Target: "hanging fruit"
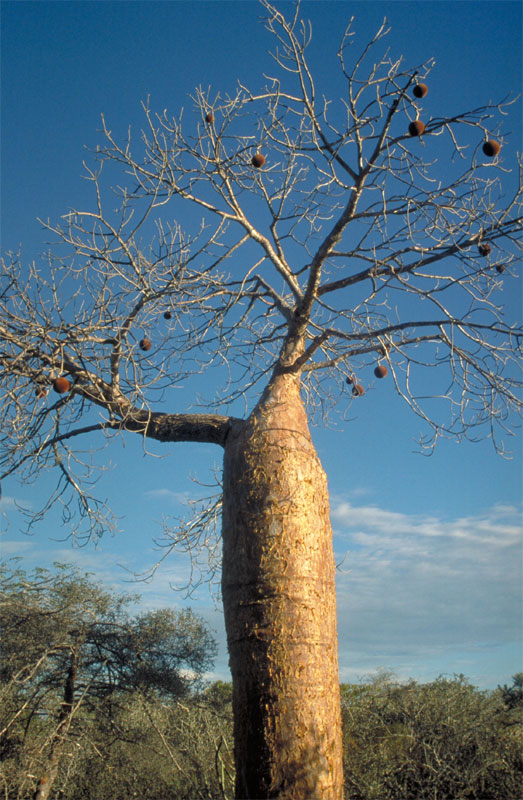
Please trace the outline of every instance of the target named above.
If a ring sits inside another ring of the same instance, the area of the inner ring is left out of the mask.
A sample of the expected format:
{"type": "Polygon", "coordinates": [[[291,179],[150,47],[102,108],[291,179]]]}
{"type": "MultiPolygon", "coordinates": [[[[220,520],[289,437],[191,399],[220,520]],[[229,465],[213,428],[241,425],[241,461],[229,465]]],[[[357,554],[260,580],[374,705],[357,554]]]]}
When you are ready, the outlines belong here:
{"type": "Polygon", "coordinates": [[[64,377],[58,377],[53,381],[53,385],[54,391],[60,394],[66,393],[71,389],[71,385],[68,379],[64,377]]]}
{"type": "Polygon", "coordinates": [[[251,161],[252,165],[256,168],[260,168],[264,165],[265,161],[265,157],[260,153],[257,153],[252,157],[251,161]]]}
{"type": "Polygon", "coordinates": [[[478,245],[478,250],[481,256],[488,256],[491,252],[491,245],[487,242],[483,242],[478,245]]]}
{"type": "Polygon", "coordinates": [[[425,124],[420,120],[415,120],[410,123],[408,128],[410,136],[420,136],[424,133],[425,129],[425,124]]]}
{"type": "Polygon", "coordinates": [[[152,346],[151,342],[148,338],[144,338],[140,340],[139,345],[140,349],[145,352],[150,350],[152,346]]]}
{"type": "Polygon", "coordinates": [[[422,98],[426,96],[428,92],[428,87],[427,85],[423,83],[419,83],[414,87],[413,91],[413,95],[417,98],[422,98]]]}
{"type": "Polygon", "coordinates": [[[354,380],[353,376],[348,376],[346,379],[346,384],[351,385],[353,384],[354,380]]]}
{"type": "Polygon", "coordinates": [[[170,311],[165,311],[163,315],[164,319],[169,320],[172,318],[172,315],[170,311]]]}
{"type": "Polygon", "coordinates": [[[484,142],[482,149],[483,149],[483,153],[489,157],[494,157],[500,152],[501,146],[497,141],[493,140],[488,140],[484,142]]]}
{"type": "Polygon", "coordinates": [[[37,398],[44,398],[47,394],[47,388],[43,386],[37,386],[35,390],[35,394],[37,398]]]}
{"type": "Polygon", "coordinates": [[[353,387],[352,392],[353,396],[357,397],[361,396],[366,392],[361,384],[355,384],[353,387]]]}
{"type": "Polygon", "coordinates": [[[210,112],[208,112],[205,117],[205,122],[209,124],[213,123],[214,121],[214,117],[212,113],[210,112]]]}
{"type": "Polygon", "coordinates": [[[388,373],[388,369],[385,365],[381,365],[379,364],[374,368],[374,373],[377,378],[381,379],[386,377],[388,373]]]}
{"type": "Polygon", "coordinates": [[[506,269],[505,265],[501,264],[497,264],[495,267],[495,268],[499,275],[500,274],[504,273],[505,269],[506,269]]]}

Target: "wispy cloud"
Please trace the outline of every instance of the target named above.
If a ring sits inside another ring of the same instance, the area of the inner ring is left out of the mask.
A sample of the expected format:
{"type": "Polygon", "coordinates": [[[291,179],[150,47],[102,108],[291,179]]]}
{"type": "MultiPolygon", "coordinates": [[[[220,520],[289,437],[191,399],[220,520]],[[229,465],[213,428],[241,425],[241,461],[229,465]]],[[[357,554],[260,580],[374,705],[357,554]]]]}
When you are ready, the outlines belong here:
{"type": "Polygon", "coordinates": [[[356,506],[343,500],[335,504],[332,515],[338,561],[345,555],[337,582],[341,650],[340,659],[350,672],[353,663],[391,664],[402,655],[407,659],[434,658],[453,648],[503,647],[518,641],[521,635],[521,515],[515,507],[497,506],[481,514],[449,520],[404,514],[373,506],[356,506]]]}
{"type": "Polygon", "coordinates": [[[146,610],[167,606],[176,607],[191,605],[204,599],[208,604],[213,605],[206,584],[189,598],[182,588],[186,587],[195,571],[192,567],[190,554],[178,552],[172,554],[163,563],[159,563],[164,551],[149,540],[140,552],[125,550],[125,537],[102,539],[96,546],[92,543],[82,547],[74,547],[52,543],[44,538],[34,537],[19,539],[8,539],[5,535],[0,538],[0,558],[6,560],[18,556],[24,557],[20,566],[28,572],[32,571],[36,565],[52,570],[55,563],[66,564],[91,574],[93,578],[114,591],[140,595],[139,608],[146,610]]]}
{"type": "Polygon", "coordinates": [[[189,502],[191,497],[188,491],[178,492],[165,488],[159,488],[157,489],[149,490],[144,493],[144,496],[148,499],[153,499],[160,500],[163,502],[167,501],[174,504],[186,506],[189,502]]]}
{"type": "Polygon", "coordinates": [[[13,496],[3,495],[0,498],[0,513],[21,509],[31,509],[31,503],[27,500],[22,500],[13,496]]]}
{"type": "Polygon", "coordinates": [[[0,542],[0,558],[5,559],[23,555],[31,551],[33,544],[30,540],[12,540],[2,539],[0,542]]]}

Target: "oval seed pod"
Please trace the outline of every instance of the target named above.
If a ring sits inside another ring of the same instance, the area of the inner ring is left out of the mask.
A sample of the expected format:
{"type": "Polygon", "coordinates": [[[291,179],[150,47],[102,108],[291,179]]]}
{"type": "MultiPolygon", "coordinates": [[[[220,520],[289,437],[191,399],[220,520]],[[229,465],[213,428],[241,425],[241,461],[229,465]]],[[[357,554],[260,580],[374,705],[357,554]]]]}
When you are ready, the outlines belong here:
{"type": "Polygon", "coordinates": [[[413,95],[417,98],[422,98],[427,95],[428,91],[428,87],[427,85],[423,83],[419,83],[414,87],[413,91],[413,95]]]}
{"type": "Polygon", "coordinates": [[[60,394],[66,393],[71,389],[71,385],[68,379],[64,377],[57,377],[53,382],[53,387],[54,391],[60,394]]]}
{"type": "Polygon", "coordinates": [[[420,120],[415,120],[410,123],[408,128],[410,136],[420,136],[424,133],[425,129],[425,124],[420,120]]]}
{"type": "Polygon", "coordinates": [[[254,167],[259,168],[263,166],[265,162],[265,158],[261,153],[257,153],[252,157],[251,162],[254,167]]]}
{"type": "Polygon", "coordinates": [[[494,157],[500,152],[501,146],[497,141],[493,140],[488,140],[484,142],[482,149],[484,154],[490,157],[494,157]]]}
{"type": "Polygon", "coordinates": [[[139,345],[140,349],[143,351],[148,351],[151,349],[152,345],[151,341],[148,338],[144,338],[140,340],[139,345]]]}
{"type": "Polygon", "coordinates": [[[384,365],[380,365],[379,363],[374,370],[374,373],[377,378],[381,379],[386,377],[388,373],[388,368],[384,365]]]}

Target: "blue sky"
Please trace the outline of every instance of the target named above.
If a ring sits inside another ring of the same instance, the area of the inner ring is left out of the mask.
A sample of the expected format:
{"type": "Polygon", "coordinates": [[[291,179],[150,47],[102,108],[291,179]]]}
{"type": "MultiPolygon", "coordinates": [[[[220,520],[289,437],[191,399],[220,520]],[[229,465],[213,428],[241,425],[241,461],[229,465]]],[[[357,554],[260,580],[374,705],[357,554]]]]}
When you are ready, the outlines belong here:
{"type": "MultiPolygon", "coordinates": [[[[521,437],[507,441],[514,458],[501,460],[489,442],[473,444],[441,441],[431,458],[415,453],[420,424],[385,380],[352,405],[349,420],[334,419],[331,429],[314,428],[313,436],[329,479],[337,560],[341,679],[356,680],[383,666],[404,678],[431,680],[441,673],[463,672],[475,684],[487,687],[506,682],[521,668],[521,437]]],[[[130,124],[137,133],[142,123],[140,102],[150,94],[152,108],[177,113],[195,86],[211,84],[222,92],[233,91],[237,79],[256,88],[263,84],[262,73],[271,71],[270,40],[258,19],[263,11],[256,1],[218,2],[2,2],[2,251],[22,249],[23,261],[38,257],[47,239],[36,217],[56,219],[70,208],[89,203],[81,162],[98,141],[102,111],[112,129],[123,136],[130,124]]],[[[339,85],[333,80],[339,38],[351,14],[358,39],[363,46],[386,16],[392,28],[387,44],[410,65],[435,57],[430,90],[434,116],[473,108],[521,89],[521,4],[517,2],[304,2],[303,11],[313,22],[312,66],[324,91],[339,85]]],[[[117,534],[81,548],[72,548],[54,516],[40,523],[30,539],[20,534],[15,501],[35,507],[42,502],[52,479],[47,474],[34,486],[21,486],[12,479],[3,485],[2,557],[22,553],[28,565],[50,566],[54,560],[74,561],[113,585],[133,590],[126,571],[148,570],[159,555],[152,539],[161,535],[162,517],[187,515],[187,501],[212,492],[193,482],[212,483],[221,463],[221,450],[210,445],[151,446],[152,455],[145,455],[141,443],[131,439],[104,452],[112,465],[98,486],[120,518],[117,534]]],[[[169,586],[184,583],[190,571],[187,557],[172,555],[158,570],[153,580],[138,587],[148,607],[190,603],[211,622],[221,646],[215,675],[228,677],[222,618],[206,587],[199,588],[189,601],[169,586]]],[[[504,125],[506,168],[521,145],[521,104],[512,107],[504,125]]],[[[521,318],[521,286],[509,280],[505,300],[513,318],[521,318]]],[[[182,411],[192,400],[180,389],[170,410],[182,411]]],[[[507,190],[515,178],[506,174],[507,190]]]]}

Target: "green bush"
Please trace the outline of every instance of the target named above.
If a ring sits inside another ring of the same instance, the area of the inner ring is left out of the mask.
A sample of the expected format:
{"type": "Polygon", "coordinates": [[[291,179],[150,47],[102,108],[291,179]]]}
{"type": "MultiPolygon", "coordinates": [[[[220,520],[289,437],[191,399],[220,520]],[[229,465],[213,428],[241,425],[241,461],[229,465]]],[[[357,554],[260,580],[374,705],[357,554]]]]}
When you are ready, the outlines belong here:
{"type": "Polygon", "coordinates": [[[522,797],[521,726],[512,723],[501,692],[482,692],[471,686],[462,675],[450,680],[444,678],[422,685],[414,683],[401,684],[382,676],[367,686],[342,686],[342,708],[344,727],[344,747],[346,798],[350,800],[518,800],[522,797]]]}

